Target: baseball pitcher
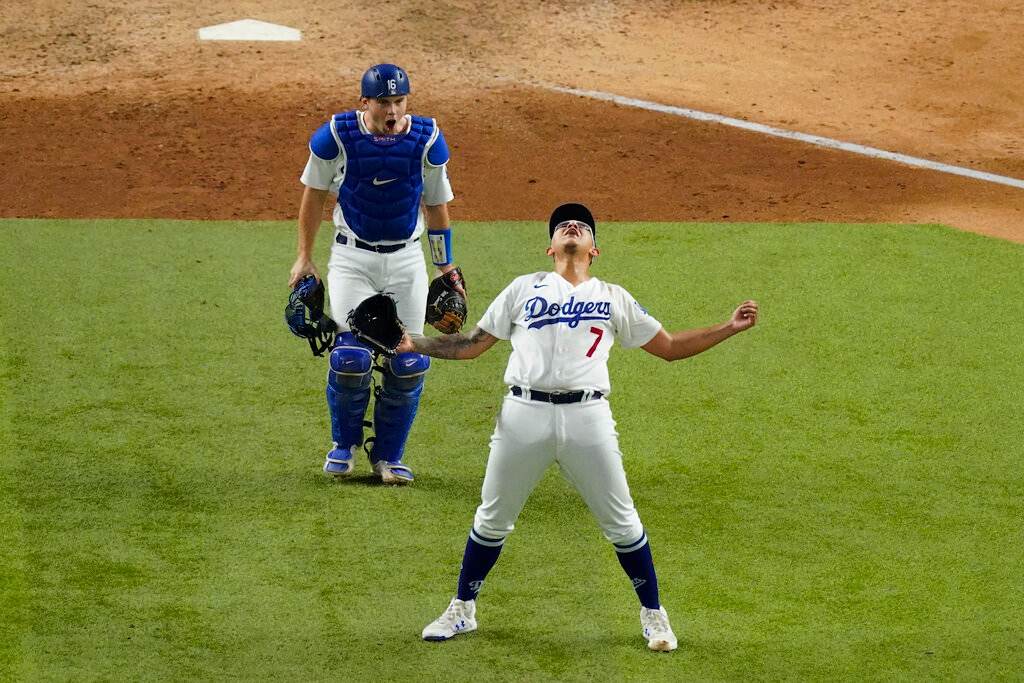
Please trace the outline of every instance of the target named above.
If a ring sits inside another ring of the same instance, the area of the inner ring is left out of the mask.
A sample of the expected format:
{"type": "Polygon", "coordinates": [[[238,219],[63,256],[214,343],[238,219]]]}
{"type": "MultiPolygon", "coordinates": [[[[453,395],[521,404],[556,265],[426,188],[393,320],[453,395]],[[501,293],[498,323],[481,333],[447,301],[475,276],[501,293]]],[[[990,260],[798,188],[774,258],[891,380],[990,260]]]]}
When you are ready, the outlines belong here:
{"type": "Polygon", "coordinates": [[[492,437],[481,497],[466,544],[456,594],[445,612],[421,632],[424,640],[444,640],[477,628],[476,598],[526,500],[546,470],[554,461],[585,501],[614,550],[639,599],[642,633],[652,651],[673,651],[678,645],[662,603],[648,538],[633,503],[625,474],[614,421],[607,399],[611,391],[607,362],[614,341],[628,348],[638,347],[669,362],[698,354],[757,323],[758,303],[743,301],[726,322],[704,328],[669,333],[625,290],[590,275],[591,262],[597,255],[596,224],[589,210],[580,204],[565,204],[555,209],[549,221],[549,254],[553,259],[555,271],[519,276],[497,296],[471,333],[430,338],[406,334],[397,350],[462,361],[477,357],[500,340],[511,340],[512,350],[503,380],[508,387],[492,437]]]}

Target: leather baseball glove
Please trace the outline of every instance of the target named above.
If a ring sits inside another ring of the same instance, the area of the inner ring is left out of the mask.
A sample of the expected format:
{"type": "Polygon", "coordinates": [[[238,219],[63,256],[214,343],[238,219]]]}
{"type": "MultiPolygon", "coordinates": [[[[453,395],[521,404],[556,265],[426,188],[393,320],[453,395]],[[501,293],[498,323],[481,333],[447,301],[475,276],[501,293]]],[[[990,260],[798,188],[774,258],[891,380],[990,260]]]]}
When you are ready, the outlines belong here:
{"type": "Polygon", "coordinates": [[[347,323],[352,332],[360,342],[389,357],[395,357],[397,347],[402,340],[405,328],[397,313],[396,303],[392,297],[384,293],[379,293],[366,299],[350,312],[347,318],[347,323]]]}
{"type": "Polygon", "coordinates": [[[285,310],[285,321],[292,333],[307,340],[314,355],[321,356],[333,343],[337,326],[335,322],[324,313],[325,294],[323,284],[310,274],[298,282],[290,294],[285,310]]]}
{"type": "Polygon", "coordinates": [[[430,284],[428,293],[425,320],[436,329],[445,334],[452,334],[458,332],[465,323],[468,315],[468,308],[466,300],[455,287],[460,284],[465,292],[465,282],[460,268],[456,268],[435,278],[430,284]]]}

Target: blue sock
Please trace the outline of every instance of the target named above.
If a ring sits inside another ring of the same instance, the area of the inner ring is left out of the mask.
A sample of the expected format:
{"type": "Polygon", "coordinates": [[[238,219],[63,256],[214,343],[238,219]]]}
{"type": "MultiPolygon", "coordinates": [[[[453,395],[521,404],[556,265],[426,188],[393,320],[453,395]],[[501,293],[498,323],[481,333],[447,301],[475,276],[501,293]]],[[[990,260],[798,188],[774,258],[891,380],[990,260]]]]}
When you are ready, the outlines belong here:
{"type": "Polygon", "coordinates": [[[490,539],[483,537],[471,530],[465,549],[458,584],[457,599],[462,600],[475,600],[488,573],[497,561],[505,539],[490,539]]]}
{"type": "Polygon", "coordinates": [[[630,544],[614,544],[618,560],[620,564],[630,579],[642,605],[649,609],[659,609],[660,603],[657,580],[649,543],[645,534],[637,541],[630,544]]]}

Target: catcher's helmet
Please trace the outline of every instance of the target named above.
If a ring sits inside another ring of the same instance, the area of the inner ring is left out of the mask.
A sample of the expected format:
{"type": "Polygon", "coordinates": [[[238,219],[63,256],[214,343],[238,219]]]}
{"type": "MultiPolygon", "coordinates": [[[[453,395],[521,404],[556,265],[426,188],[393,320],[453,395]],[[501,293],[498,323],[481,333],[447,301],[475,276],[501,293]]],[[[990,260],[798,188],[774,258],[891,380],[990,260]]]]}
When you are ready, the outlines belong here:
{"type": "Polygon", "coordinates": [[[376,98],[393,96],[408,95],[410,90],[408,77],[404,70],[393,64],[379,64],[369,68],[363,75],[361,85],[361,97],[376,98]]]}
{"type": "Polygon", "coordinates": [[[596,243],[596,223],[590,211],[586,206],[576,203],[567,203],[559,206],[553,211],[549,220],[549,238],[553,237],[556,227],[561,223],[572,220],[578,221],[590,226],[593,235],[596,243]]]}

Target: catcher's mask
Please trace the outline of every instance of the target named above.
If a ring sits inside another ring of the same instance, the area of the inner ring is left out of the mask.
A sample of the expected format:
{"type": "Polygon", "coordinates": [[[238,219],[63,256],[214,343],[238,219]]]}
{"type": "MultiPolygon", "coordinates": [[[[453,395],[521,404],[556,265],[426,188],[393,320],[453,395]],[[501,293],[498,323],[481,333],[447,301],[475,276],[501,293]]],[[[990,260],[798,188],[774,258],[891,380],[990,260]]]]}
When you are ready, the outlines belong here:
{"type": "Polygon", "coordinates": [[[334,321],[324,314],[325,293],[323,283],[310,274],[299,281],[290,294],[285,310],[285,321],[292,333],[307,340],[314,355],[320,356],[333,345],[337,327],[334,321]]]}

